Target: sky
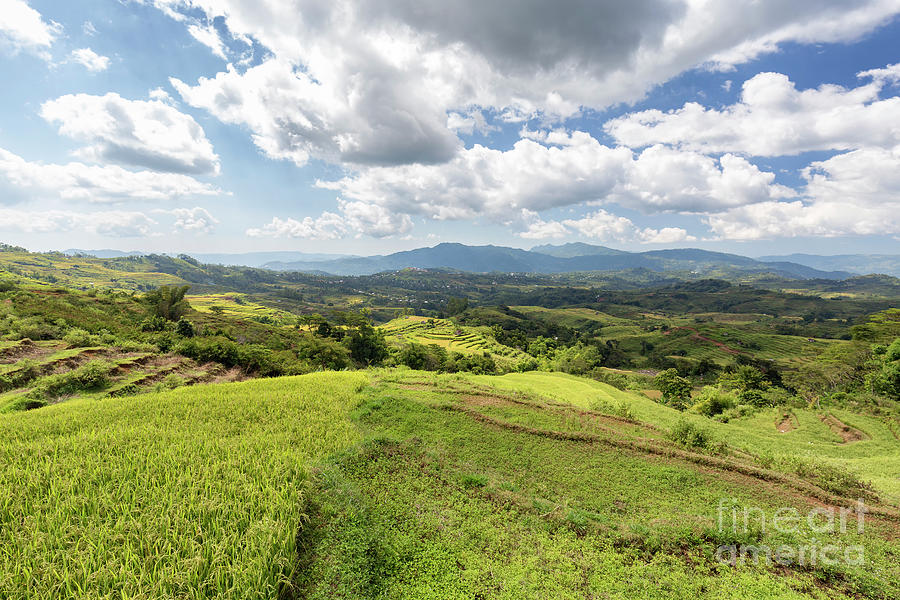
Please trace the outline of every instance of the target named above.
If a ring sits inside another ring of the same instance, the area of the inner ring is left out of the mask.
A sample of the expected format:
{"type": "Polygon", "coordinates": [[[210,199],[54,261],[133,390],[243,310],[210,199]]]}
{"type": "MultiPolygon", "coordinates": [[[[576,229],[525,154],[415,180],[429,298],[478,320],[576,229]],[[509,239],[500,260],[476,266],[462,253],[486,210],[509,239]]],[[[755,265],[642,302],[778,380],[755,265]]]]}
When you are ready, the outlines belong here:
{"type": "Polygon", "coordinates": [[[515,246],[585,242],[636,251],[672,247],[699,247],[753,256],[795,253],[900,253],[900,0],[490,0],[68,0],[0,0],[0,241],[36,250],[101,249],[185,252],[291,251],[379,254],[448,242],[515,246]]]}

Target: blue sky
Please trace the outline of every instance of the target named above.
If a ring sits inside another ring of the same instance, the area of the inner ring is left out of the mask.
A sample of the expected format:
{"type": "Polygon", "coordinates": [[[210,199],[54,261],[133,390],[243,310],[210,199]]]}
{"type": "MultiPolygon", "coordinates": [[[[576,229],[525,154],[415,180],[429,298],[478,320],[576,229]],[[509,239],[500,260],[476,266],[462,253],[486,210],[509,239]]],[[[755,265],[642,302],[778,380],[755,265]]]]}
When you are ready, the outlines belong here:
{"type": "Polygon", "coordinates": [[[418,2],[178,0],[0,1],[0,240],[34,249],[103,248],[201,252],[285,251],[383,253],[447,241],[518,246],[580,241],[633,250],[666,247],[702,247],[751,255],[786,253],[897,253],[900,243],[900,1],[770,1],[630,0],[626,2],[418,2]]]}

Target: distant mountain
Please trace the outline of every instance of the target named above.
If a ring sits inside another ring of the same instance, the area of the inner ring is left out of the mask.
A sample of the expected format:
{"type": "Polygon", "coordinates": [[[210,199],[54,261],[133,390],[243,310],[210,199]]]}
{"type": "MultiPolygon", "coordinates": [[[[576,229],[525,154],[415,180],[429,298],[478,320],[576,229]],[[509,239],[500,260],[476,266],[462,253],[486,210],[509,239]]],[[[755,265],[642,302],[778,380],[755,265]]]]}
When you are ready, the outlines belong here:
{"type": "Polygon", "coordinates": [[[74,249],[68,249],[63,251],[63,254],[72,255],[80,255],[93,256],[97,258],[116,258],[130,256],[139,256],[148,254],[149,253],[138,251],[121,251],[109,249],[90,250],[74,249]]]}
{"type": "Polygon", "coordinates": [[[535,252],[561,258],[571,258],[583,256],[614,255],[627,254],[627,252],[606,247],[577,242],[558,245],[542,245],[531,248],[531,252],[535,252]]]}
{"type": "Polygon", "coordinates": [[[780,256],[764,256],[757,259],[764,262],[772,262],[787,261],[822,270],[839,270],[859,274],[885,274],[900,278],[900,255],[888,255],[884,254],[870,255],[855,254],[823,256],[798,253],[780,256]]]}
{"type": "Polygon", "coordinates": [[[471,272],[559,273],[585,271],[615,271],[641,269],[658,272],[684,272],[711,277],[739,277],[743,275],[766,273],[793,279],[841,279],[851,276],[846,272],[827,272],[788,262],[766,263],[743,256],[696,249],[659,250],[637,253],[614,250],[600,246],[569,244],[562,246],[543,246],[531,251],[499,246],[471,246],[455,243],[443,243],[436,246],[384,255],[326,260],[274,261],[266,263],[262,267],[278,270],[330,273],[336,275],[366,275],[409,268],[444,269],[471,272]]]}
{"type": "Polygon", "coordinates": [[[220,264],[228,266],[237,266],[260,267],[271,262],[312,261],[325,261],[350,258],[354,255],[340,254],[308,253],[289,251],[276,251],[272,252],[228,253],[187,253],[202,263],[213,264],[220,264]]]}
{"type": "MultiPolygon", "coordinates": [[[[290,251],[277,251],[273,252],[225,253],[186,253],[204,264],[219,264],[227,266],[235,266],[260,267],[269,262],[306,261],[327,261],[353,257],[353,255],[339,254],[307,253],[290,251]]],[[[93,250],[69,249],[64,251],[64,254],[74,255],[78,254],[94,256],[98,258],[116,258],[128,256],[139,256],[152,254],[151,252],[133,251],[128,252],[108,249],[93,250]]],[[[179,253],[164,253],[169,256],[177,256],[179,253]]]]}

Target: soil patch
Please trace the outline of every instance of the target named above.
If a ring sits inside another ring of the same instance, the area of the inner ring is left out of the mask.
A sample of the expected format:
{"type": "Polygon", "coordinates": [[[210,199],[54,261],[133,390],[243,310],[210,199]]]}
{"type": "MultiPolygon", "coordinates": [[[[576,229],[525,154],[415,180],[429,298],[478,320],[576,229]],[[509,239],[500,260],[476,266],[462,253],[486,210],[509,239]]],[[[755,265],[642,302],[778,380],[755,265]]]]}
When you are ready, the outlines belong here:
{"type": "Polygon", "coordinates": [[[834,415],[829,414],[820,416],[821,421],[829,426],[834,433],[841,437],[843,443],[852,443],[864,440],[870,439],[868,435],[863,432],[844,423],[837,419],[834,415]]]}

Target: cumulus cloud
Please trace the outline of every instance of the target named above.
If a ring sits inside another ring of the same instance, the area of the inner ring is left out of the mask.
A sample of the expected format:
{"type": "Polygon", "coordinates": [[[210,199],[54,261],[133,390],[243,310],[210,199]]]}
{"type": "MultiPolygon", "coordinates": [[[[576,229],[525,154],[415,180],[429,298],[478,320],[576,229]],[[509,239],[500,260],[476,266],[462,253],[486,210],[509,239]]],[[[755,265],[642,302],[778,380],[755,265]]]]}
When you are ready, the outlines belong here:
{"type": "Polygon", "coordinates": [[[192,208],[178,208],[167,211],[160,211],[174,216],[175,220],[173,227],[175,232],[186,232],[206,234],[212,233],[219,222],[210,212],[201,207],[196,207],[192,208]]]}
{"type": "Polygon", "coordinates": [[[0,0],[0,13],[2,17],[0,21],[0,48],[5,46],[15,52],[23,50],[33,53],[46,60],[50,58],[49,50],[55,39],[62,33],[62,26],[52,21],[46,22],[38,11],[30,7],[25,0],[0,0]]]}
{"type": "Polygon", "coordinates": [[[112,237],[144,237],[150,235],[156,222],[144,213],[129,211],[101,211],[88,213],[62,210],[30,211],[11,209],[0,209],[0,230],[13,231],[32,234],[70,232],[84,232],[112,237]]]}
{"type": "Polygon", "coordinates": [[[65,164],[47,164],[39,162],[30,162],[0,147],[0,180],[15,189],[27,192],[33,197],[44,197],[95,202],[118,202],[130,200],[162,201],[189,196],[212,196],[222,194],[221,190],[186,175],[145,171],[131,171],[115,165],[102,166],[73,162],[65,164]]]}
{"type": "Polygon", "coordinates": [[[696,103],[688,103],[679,109],[667,112],[650,110],[633,113],[608,121],[604,129],[620,143],[635,147],[657,144],[668,144],[705,152],[736,152],[759,156],[789,155],[818,150],[850,150],[865,146],[890,147],[900,143],[900,129],[886,124],[900,122],[900,97],[879,98],[879,94],[887,83],[900,77],[900,67],[893,65],[886,68],[860,72],[859,77],[872,79],[869,83],[849,89],[834,85],[823,85],[814,89],[798,90],[786,75],[775,73],[760,73],[744,83],[740,102],[720,110],[706,107],[696,103]]]}
{"type": "Polygon", "coordinates": [[[579,219],[568,219],[561,221],[544,221],[533,211],[523,210],[522,218],[527,224],[527,228],[518,235],[523,238],[530,239],[563,238],[575,235],[605,242],[632,242],[666,244],[688,241],[695,241],[696,237],[689,235],[684,228],[668,227],[660,229],[646,228],[639,228],[630,219],[612,214],[604,210],[600,209],[579,219]]]}
{"type": "Polygon", "coordinates": [[[82,94],[69,94],[44,103],[41,109],[41,116],[50,123],[59,123],[59,133],[88,144],[76,152],[80,158],[98,162],[110,162],[167,172],[187,174],[217,174],[219,170],[219,159],[200,125],[190,116],[159,100],[144,101],[124,99],[114,92],[101,96],[82,94]]]}
{"type": "Polygon", "coordinates": [[[80,48],[71,52],[70,56],[73,61],[82,65],[92,72],[98,72],[106,70],[109,66],[110,60],[108,57],[99,55],[89,48],[80,48]]]}
{"type": "Polygon", "coordinates": [[[762,239],[782,237],[815,236],[833,237],[848,235],[900,235],[900,145],[891,149],[862,149],[835,156],[827,160],[813,163],[802,172],[807,181],[802,200],[790,202],[766,202],[737,208],[709,216],[706,220],[714,234],[726,239],[762,239]]]}
{"type": "Polygon", "coordinates": [[[376,204],[361,202],[350,202],[338,199],[339,214],[326,211],[316,218],[306,217],[301,220],[292,218],[282,219],[275,216],[271,222],[259,228],[247,229],[246,234],[251,237],[297,238],[314,239],[340,239],[349,235],[356,236],[366,235],[379,238],[397,236],[407,233],[412,227],[412,221],[409,215],[394,213],[376,204]]]}
{"type": "Polygon", "coordinates": [[[589,109],[640,99],[648,90],[690,68],[706,64],[723,69],[778,49],[780,44],[850,41],[886,22],[900,11],[896,0],[841,0],[824,6],[820,0],[739,0],[716,2],[705,0],[645,0],[537,2],[467,0],[449,3],[433,0],[364,2],[353,0],[325,3],[309,0],[244,2],[237,0],[146,0],[198,30],[185,15],[201,12],[209,20],[221,17],[232,37],[255,40],[272,53],[269,59],[242,72],[231,69],[193,83],[172,81],[187,103],[204,108],[223,121],[248,126],[255,143],[270,156],[303,164],[311,157],[358,165],[428,164],[449,161],[461,148],[454,133],[473,131],[479,124],[467,116],[471,107],[482,107],[502,121],[561,121],[589,109]]]}
{"type": "Polygon", "coordinates": [[[433,97],[435,92],[415,89],[412,80],[405,86],[393,80],[401,72],[395,67],[383,64],[383,77],[366,80],[352,72],[341,73],[347,80],[334,82],[326,75],[329,86],[319,82],[315,74],[300,70],[287,61],[271,59],[240,74],[232,68],[211,78],[203,78],[193,87],[177,79],[170,82],[188,104],[208,111],[224,122],[249,126],[255,144],[271,158],[290,160],[302,167],[311,156],[335,162],[362,164],[438,163],[450,159],[460,145],[455,134],[448,128],[445,104],[433,97]]]}
{"type": "MultiPolygon", "coordinates": [[[[547,143],[522,138],[507,152],[477,145],[462,151],[449,163],[442,165],[409,165],[369,168],[335,181],[317,181],[317,186],[339,192],[342,198],[382,209],[395,215],[418,215],[437,220],[486,217],[496,222],[508,222],[511,214],[518,214],[523,210],[535,213],[557,207],[584,204],[613,204],[650,213],[663,212],[717,212],[726,208],[792,196],[792,190],[774,183],[774,174],[761,171],[745,159],[734,155],[725,155],[717,159],[700,154],[653,146],[636,155],[626,148],[604,146],[586,132],[529,132],[530,136],[547,143]]],[[[559,227],[544,228],[540,223],[531,222],[531,235],[563,232],[559,227]]]]}

